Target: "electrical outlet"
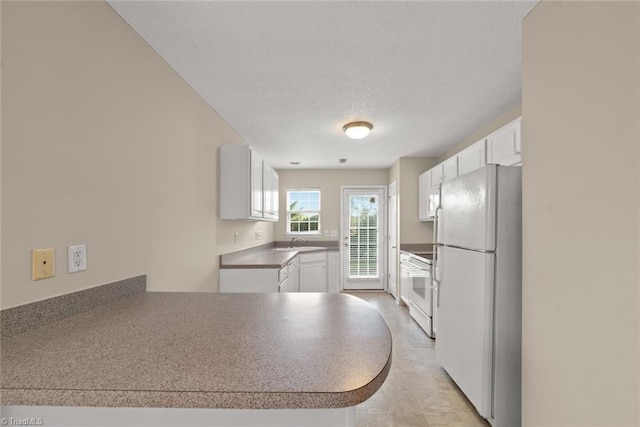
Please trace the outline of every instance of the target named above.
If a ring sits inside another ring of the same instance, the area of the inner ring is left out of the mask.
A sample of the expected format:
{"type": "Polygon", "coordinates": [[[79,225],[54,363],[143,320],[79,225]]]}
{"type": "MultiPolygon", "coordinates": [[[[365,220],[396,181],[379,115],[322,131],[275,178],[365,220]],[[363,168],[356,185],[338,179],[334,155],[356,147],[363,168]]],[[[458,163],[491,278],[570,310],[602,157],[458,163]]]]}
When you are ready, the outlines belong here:
{"type": "Polygon", "coordinates": [[[68,247],[68,272],[73,273],[83,271],[87,269],[86,245],[76,245],[68,247]]]}
{"type": "Polygon", "coordinates": [[[54,265],[54,251],[53,247],[48,249],[36,249],[32,250],[32,281],[49,278],[55,276],[54,265]]]}
{"type": "Polygon", "coordinates": [[[262,238],[262,232],[260,231],[256,231],[255,234],[255,240],[261,240],[262,238]]]}
{"type": "Polygon", "coordinates": [[[330,229],[330,233],[331,237],[337,237],[338,233],[336,229],[332,229],[331,231],[330,229]]]}
{"type": "Polygon", "coordinates": [[[330,233],[330,232],[328,229],[323,231],[325,232],[323,233],[324,237],[329,237],[330,233]]]}
{"type": "Polygon", "coordinates": [[[240,234],[241,233],[237,232],[235,233],[234,234],[234,244],[237,244],[240,236],[240,234]]]}

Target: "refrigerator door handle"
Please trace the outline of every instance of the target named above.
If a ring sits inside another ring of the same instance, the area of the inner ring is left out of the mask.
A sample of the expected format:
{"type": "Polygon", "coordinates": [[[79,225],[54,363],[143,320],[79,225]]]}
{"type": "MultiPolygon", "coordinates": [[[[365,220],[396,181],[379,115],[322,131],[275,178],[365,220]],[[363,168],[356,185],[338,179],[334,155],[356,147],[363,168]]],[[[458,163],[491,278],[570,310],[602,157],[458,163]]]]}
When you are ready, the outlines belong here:
{"type": "Polygon", "coordinates": [[[438,258],[439,250],[443,247],[439,244],[434,245],[434,255],[432,267],[433,271],[432,274],[432,288],[436,293],[436,307],[439,307],[440,291],[440,279],[438,276],[438,258]]]}
{"type": "Polygon", "coordinates": [[[439,250],[442,246],[440,244],[435,244],[434,246],[433,257],[433,261],[432,265],[433,267],[433,271],[432,278],[433,276],[435,282],[438,283],[440,279],[438,275],[438,260],[439,250]]]}
{"type": "Polygon", "coordinates": [[[438,206],[435,211],[434,215],[433,230],[433,243],[435,244],[439,243],[439,212],[443,209],[439,206],[438,206]]]}

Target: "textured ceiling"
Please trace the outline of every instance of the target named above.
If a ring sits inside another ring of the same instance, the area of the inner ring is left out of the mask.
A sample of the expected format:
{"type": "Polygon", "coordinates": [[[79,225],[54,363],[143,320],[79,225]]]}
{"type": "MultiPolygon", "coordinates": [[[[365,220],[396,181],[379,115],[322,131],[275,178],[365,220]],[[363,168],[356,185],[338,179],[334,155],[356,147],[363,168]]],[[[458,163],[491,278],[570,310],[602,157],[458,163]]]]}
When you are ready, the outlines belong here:
{"type": "Polygon", "coordinates": [[[111,5],[246,142],[255,148],[276,168],[293,168],[291,161],[302,162],[294,168],[372,168],[387,167],[400,157],[415,156],[438,156],[520,102],[521,94],[521,20],[536,3],[531,1],[362,2],[358,1],[317,2],[109,1],[111,5]],[[370,121],[374,126],[370,136],[360,141],[349,140],[340,128],[353,119],[370,121]],[[348,158],[346,165],[338,165],[338,158],[348,158]]]}

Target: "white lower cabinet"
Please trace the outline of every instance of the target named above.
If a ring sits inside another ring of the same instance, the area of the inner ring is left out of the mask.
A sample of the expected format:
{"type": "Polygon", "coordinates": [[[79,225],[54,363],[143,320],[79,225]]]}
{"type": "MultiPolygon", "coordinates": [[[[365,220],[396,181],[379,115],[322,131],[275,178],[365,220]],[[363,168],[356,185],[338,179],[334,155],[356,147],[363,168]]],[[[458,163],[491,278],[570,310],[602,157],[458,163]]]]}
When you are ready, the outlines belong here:
{"type": "Polygon", "coordinates": [[[340,273],[340,264],[339,260],[340,254],[336,251],[327,252],[328,270],[328,292],[341,292],[340,273]]]}
{"type": "Polygon", "coordinates": [[[243,268],[239,269],[219,269],[219,291],[231,293],[251,293],[256,292],[260,293],[269,292],[278,292],[278,286],[280,282],[279,277],[280,269],[262,268],[243,268]]]}
{"type": "Polygon", "coordinates": [[[408,274],[407,270],[401,266],[400,283],[400,298],[403,303],[407,306],[409,306],[409,297],[411,285],[411,279],[408,274]]]}
{"type": "Polygon", "coordinates": [[[230,293],[299,292],[340,292],[339,269],[339,252],[322,252],[305,253],[299,254],[285,266],[279,269],[273,268],[220,268],[219,273],[219,291],[230,293]]]}
{"type": "Polygon", "coordinates": [[[289,264],[289,268],[290,292],[300,292],[300,266],[299,257],[295,257],[293,261],[289,264]]]}
{"type": "Polygon", "coordinates": [[[300,267],[300,292],[327,292],[327,265],[326,252],[322,251],[323,252],[305,253],[299,255],[300,267]]]}

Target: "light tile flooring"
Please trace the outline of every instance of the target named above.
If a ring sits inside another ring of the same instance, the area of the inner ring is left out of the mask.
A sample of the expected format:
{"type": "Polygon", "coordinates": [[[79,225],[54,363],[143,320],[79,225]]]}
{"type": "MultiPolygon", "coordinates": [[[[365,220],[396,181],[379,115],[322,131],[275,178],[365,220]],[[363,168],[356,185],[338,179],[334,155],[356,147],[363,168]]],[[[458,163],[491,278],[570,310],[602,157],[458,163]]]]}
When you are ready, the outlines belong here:
{"type": "Polygon", "coordinates": [[[391,332],[393,341],[392,364],[388,377],[382,387],[368,400],[357,406],[357,427],[390,427],[409,426],[432,427],[462,427],[489,426],[488,422],[479,416],[472,405],[454,383],[435,358],[435,341],[429,338],[410,316],[407,307],[397,305],[394,298],[383,292],[349,292],[349,294],[362,298],[376,307],[381,313],[391,332]]]}

